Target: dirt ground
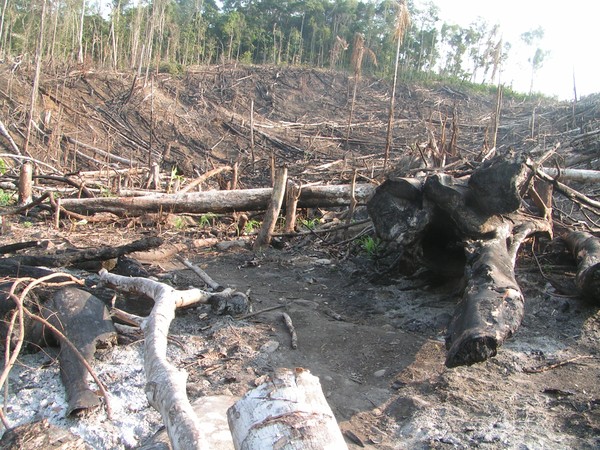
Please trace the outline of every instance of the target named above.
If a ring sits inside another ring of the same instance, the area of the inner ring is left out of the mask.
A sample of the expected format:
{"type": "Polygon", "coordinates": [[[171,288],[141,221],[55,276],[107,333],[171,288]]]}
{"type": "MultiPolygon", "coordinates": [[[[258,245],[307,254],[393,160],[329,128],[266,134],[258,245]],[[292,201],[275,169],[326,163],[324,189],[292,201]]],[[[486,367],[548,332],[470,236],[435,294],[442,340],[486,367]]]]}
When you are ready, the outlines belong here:
{"type": "MultiPolygon", "coordinates": [[[[443,281],[422,270],[412,274],[393,273],[372,281],[383,263],[368,255],[355,239],[357,230],[344,237],[325,234],[283,237],[265,251],[251,251],[252,236],[238,242],[232,233],[199,226],[198,219],[184,227],[163,221],[122,218],[107,226],[64,218],[60,230],[54,230],[51,216],[43,210],[39,215],[3,217],[1,243],[48,240],[50,250],[118,245],[149,235],[159,235],[168,243],[185,243],[182,254],[222,284],[250,294],[254,311],[278,307],[242,320],[214,314],[207,305],[180,311],[171,327],[170,360],[189,374],[188,393],[190,400],[241,396],[277,367],[303,367],[318,377],[350,448],[399,449],[496,448],[527,449],[591,449],[600,448],[600,311],[574,295],[574,264],[561,252],[529,241],[520,252],[516,276],[526,300],[526,315],[520,328],[494,358],[471,367],[445,368],[444,333],[461,294],[457,279],[443,281]],[[298,349],[293,349],[281,313],[288,312],[298,332],[298,349]],[[216,237],[219,244],[199,246],[200,241],[216,237]]],[[[163,169],[189,180],[213,168],[238,162],[240,188],[269,186],[271,158],[288,165],[291,177],[304,182],[348,183],[356,171],[359,182],[381,182],[389,86],[381,80],[364,78],[358,93],[350,142],[345,144],[351,82],[344,74],[299,68],[211,67],[178,77],[160,73],[152,86],[126,75],[66,70],[42,80],[43,96],[38,117],[44,117],[30,150],[33,157],[65,172],[98,168],[98,162],[111,166],[111,159],[92,150],[96,147],[146,164],[149,158],[159,160],[163,169]],[[256,114],[256,153],[253,165],[249,126],[250,99],[256,114]]],[[[112,421],[102,409],[80,418],[65,418],[66,405],[54,349],[23,355],[11,373],[5,403],[5,416],[14,425],[43,418],[80,436],[95,449],[138,448],[161,428],[160,417],[145,399],[141,338],[98,353],[94,368],[111,393],[112,421]]],[[[481,94],[466,94],[452,87],[400,85],[390,171],[411,176],[426,159],[428,171],[441,169],[431,165],[431,140],[447,147],[453,133],[457,133],[451,170],[467,170],[470,160],[489,148],[495,98],[481,94]]],[[[568,103],[505,100],[496,144],[501,151],[530,151],[536,156],[561,142],[558,161],[564,166],[598,169],[600,102],[595,98],[579,102],[576,115],[568,103]]],[[[31,79],[0,66],[0,111],[4,123],[17,138],[22,133],[31,79]]],[[[158,279],[182,289],[203,286],[197,276],[172,257],[146,265],[158,279]]],[[[586,220],[573,205],[556,204],[555,223],[563,227],[580,227],[586,220]]],[[[123,306],[139,312],[152,308],[150,302],[118,297],[123,306]]],[[[210,180],[205,189],[223,187],[231,179],[210,180]]],[[[10,173],[3,174],[0,183],[15,182],[10,173]]],[[[310,220],[316,211],[302,212],[310,220]]]]}
{"type": "MultiPolygon", "coordinates": [[[[500,349],[498,356],[476,366],[445,369],[444,331],[458,298],[456,283],[436,283],[426,274],[374,284],[367,279],[373,263],[362,254],[336,259],[324,244],[289,241],[281,248],[256,253],[240,243],[226,250],[193,248],[194,230],[187,231],[185,239],[173,232],[162,235],[172,241],[189,243],[185,256],[222,284],[250,294],[254,311],[283,306],[243,320],[215,315],[207,305],[180,311],[171,328],[172,343],[169,356],[175,365],[189,371],[188,393],[191,400],[213,395],[240,396],[260,382],[260,377],[279,367],[304,367],[317,377],[351,448],[403,449],[430,448],[598,448],[600,433],[599,349],[600,317],[597,307],[558,293],[532,263],[524,262],[517,273],[528,303],[525,319],[517,334],[500,349]],[[298,333],[298,348],[294,350],[280,313],[288,312],[298,333]]],[[[64,419],[65,401],[53,352],[26,356],[12,375],[7,417],[18,422],[43,417],[82,436],[96,448],[136,448],[161,427],[160,418],[144,398],[141,346],[139,342],[104,351],[94,366],[110,391],[115,416],[111,423],[100,410],[80,419],[64,419]]],[[[152,268],[164,280],[183,288],[204,286],[195,274],[175,260],[157,261],[152,268]]],[[[90,229],[74,233],[59,232],[49,239],[58,245],[67,241],[90,244],[125,239],[107,230],[90,229]]],[[[42,236],[15,224],[11,232],[42,236]]]]}

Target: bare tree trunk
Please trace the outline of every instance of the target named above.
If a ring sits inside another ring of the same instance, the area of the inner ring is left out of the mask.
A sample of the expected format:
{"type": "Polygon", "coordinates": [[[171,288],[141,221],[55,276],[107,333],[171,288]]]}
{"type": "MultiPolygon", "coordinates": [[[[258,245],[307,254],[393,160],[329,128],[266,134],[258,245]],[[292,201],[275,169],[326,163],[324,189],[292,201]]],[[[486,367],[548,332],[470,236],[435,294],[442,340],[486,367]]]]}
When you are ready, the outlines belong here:
{"type": "Polygon", "coordinates": [[[8,0],[4,0],[4,4],[2,8],[2,12],[0,16],[0,57],[4,58],[4,53],[5,43],[3,38],[5,15],[8,4],[8,0]]]}
{"type": "Polygon", "coordinates": [[[396,91],[396,87],[398,71],[399,58],[400,48],[402,43],[402,39],[397,39],[397,43],[395,65],[393,81],[392,91],[390,99],[388,122],[386,138],[386,143],[384,155],[384,160],[383,171],[386,172],[387,164],[392,144],[392,136],[394,113],[394,108],[396,91]]]}
{"type": "Polygon", "coordinates": [[[288,180],[287,186],[286,197],[285,206],[286,204],[286,213],[285,232],[290,233],[294,231],[296,222],[296,210],[302,187],[291,180],[288,180]]]}
{"type": "Polygon", "coordinates": [[[270,205],[267,211],[261,228],[254,244],[254,248],[255,250],[270,244],[271,238],[282,204],[285,193],[285,189],[287,180],[287,168],[282,166],[276,173],[274,185],[270,205]]]}
{"type": "Polygon", "coordinates": [[[19,192],[18,205],[21,206],[31,203],[32,199],[32,190],[33,170],[33,166],[31,162],[27,162],[22,165],[20,169],[19,186],[19,192]]]}
{"type": "Polygon", "coordinates": [[[42,0],[42,8],[41,12],[39,36],[36,51],[35,71],[30,101],[30,108],[27,117],[27,128],[23,150],[24,155],[28,155],[28,148],[31,134],[32,124],[34,116],[39,86],[39,81],[41,69],[45,18],[46,4],[46,0],[42,0]]]}
{"type": "Polygon", "coordinates": [[[78,63],[81,64],[83,63],[83,37],[84,23],[85,13],[86,1],[82,0],[81,14],[80,19],[80,24],[78,38],[78,42],[79,46],[78,51],[78,63]]]}

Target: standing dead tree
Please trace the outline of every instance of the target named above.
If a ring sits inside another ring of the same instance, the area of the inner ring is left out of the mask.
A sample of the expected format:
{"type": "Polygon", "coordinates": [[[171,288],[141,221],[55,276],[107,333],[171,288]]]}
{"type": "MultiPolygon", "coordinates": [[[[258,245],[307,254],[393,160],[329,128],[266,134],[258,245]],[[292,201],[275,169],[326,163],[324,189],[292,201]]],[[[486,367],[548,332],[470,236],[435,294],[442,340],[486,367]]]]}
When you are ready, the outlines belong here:
{"type": "Polygon", "coordinates": [[[351,63],[354,73],[353,91],[349,115],[348,121],[346,141],[346,147],[348,147],[349,138],[352,125],[353,114],[354,110],[358,85],[360,81],[362,70],[363,59],[366,53],[375,66],[377,66],[377,59],[375,53],[370,49],[365,46],[365,42],[364,35],[360,33],[356,33],[354,39],[352,56],[351,57],[351,63]]]}
{"type": "Polygon", "coordinates": [[[400,49],[404,39],[404,36],[411,24],[411,18],[405,0],[399,0],[397,8],[396,25],[394,31],[394,36],[397,42],[394,73],[392,89],[390,100],[388,123],[386,138],[386,143],[384,155],[384,165],[383,170],[386,170],[392,143],[392,136],[395,98],[396,94],[396,88],[398,72],[400,49]]]}

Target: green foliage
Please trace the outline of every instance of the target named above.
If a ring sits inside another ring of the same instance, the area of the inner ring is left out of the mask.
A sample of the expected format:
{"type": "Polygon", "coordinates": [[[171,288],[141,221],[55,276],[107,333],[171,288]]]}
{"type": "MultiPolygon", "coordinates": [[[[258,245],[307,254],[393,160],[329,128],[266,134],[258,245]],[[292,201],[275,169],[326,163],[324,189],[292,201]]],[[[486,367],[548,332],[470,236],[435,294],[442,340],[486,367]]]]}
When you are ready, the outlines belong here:
{"type": "Polygon", "coordinates": [[[314,218],[310,219],[306,218],[308,219],[301,219],[300,221],[301,225],[310,230],[312,230],[316,229],[319,223],[320,222],[318,218],[314,218]]]}
{"type": "Polygon", "coordinates": [[[0,175],[4,175],[8,169],[8,166],[5,160],[1,158],[0,159],[0,175]]]}
{"type": "Polygon", "coordinates": [[[214,213],[206,213],[202,215],[201,216],[199,220],[199,226],[202,227],[209,227],[214,226],[217,215],[214,213]]]}
{"type": "Polygon", "coordinates": [[[101,187],[100,190],[100,196],[106,198],[115,197],[116,195],[110,189],[105,187],[101,187]]]}
{"type": "Polygon", "coordinates": [[[249,219],[246,223],[244,227],[244,231],[249,234],[255,231],[260,227],[260,223],[259,221],[254,219],[249,219]]]}
{"type": "Polygon", "coordinates": [[[7,192],[2,189],[0,189],[0,206],[8,206],[14,203],[14,193],[7,192]]]}
{"type": "MultiPolygon", "coordinates": [[[[85,51],[85,64],[119,69],[132,68],[178,75],[188,66],[219,63],[225,60],[251,64],[304,65],[351,70],[351,56],[357,49],[352,43],[357,32],[364,37],[363,46],[379,65],[365,63],[364,71],[380,77],[392,77],[396,60],[397,0],[307,0],[303,1],[277,0],[246,1],[232,0],[175,1],[131,2],[127,0],[113,0],[105,14],[100,14],[97,6],[88,6],[84,17],[82,47],[85,51]]],[[[412,24],[407,28],[400,51],[400,73],[420,74],[427,79],[435,74],[465,80],[494,83],[510,51],[510,44],[502,40],[503,32],[496,26],[490,26],[481,19],[465,27],[441,22],[438,7],[431,1],[418,2],[407,1],[412,24]]],[[[41,15],[40,4],[29,0],[19,0],[6,3],[0,49],[11,61],[18,55],[35,55],[41,15]]],[[[72,62],[80,20],[80,3],[59,1],[47,13],[48,17],[43,58],[68,64],[72,62]]],[[[542,65],[547,54],[538,45],[543,36],[543,30],[537,29],[522,34],[522,41],[533,48],[528,60],[534,72],[542,65]]]]}
{"type": "Polygon", "coordinates": [[[178,75],[183,73],[183,69],[182,65],[174,62],[168,62],[162,61],[164,62],[161,62],[158,69],[159,73],[165,73],[173,75],[178,75]]]}
{"type": "Polygon", "coordinates": [[[370,258],[374,258],[380,253],[381,249],[381,241],[379,238],[365,235],[359,239],[359,244],[363,252],[370,258]]]}
{"type": "Polygon", "coordinates": [[[181,216],[177,216],[174,221],[174,225],[175,229],[180,230],[185,229],[187,226],[185,218],[181,216]]]}

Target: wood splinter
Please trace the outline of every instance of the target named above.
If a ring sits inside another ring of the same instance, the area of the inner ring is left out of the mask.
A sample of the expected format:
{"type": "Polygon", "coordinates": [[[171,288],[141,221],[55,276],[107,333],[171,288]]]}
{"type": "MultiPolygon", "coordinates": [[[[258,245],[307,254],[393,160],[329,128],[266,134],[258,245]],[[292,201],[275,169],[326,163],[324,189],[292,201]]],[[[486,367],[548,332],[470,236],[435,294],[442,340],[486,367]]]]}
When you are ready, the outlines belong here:
{"type": "Polygon", "coordinates": [[[282,314],[282,318],[291,336],[291,348],[296,350],[298,346],[297,341],[297,334],[291,318],[287,313],[283,312],[282,314]]]}

